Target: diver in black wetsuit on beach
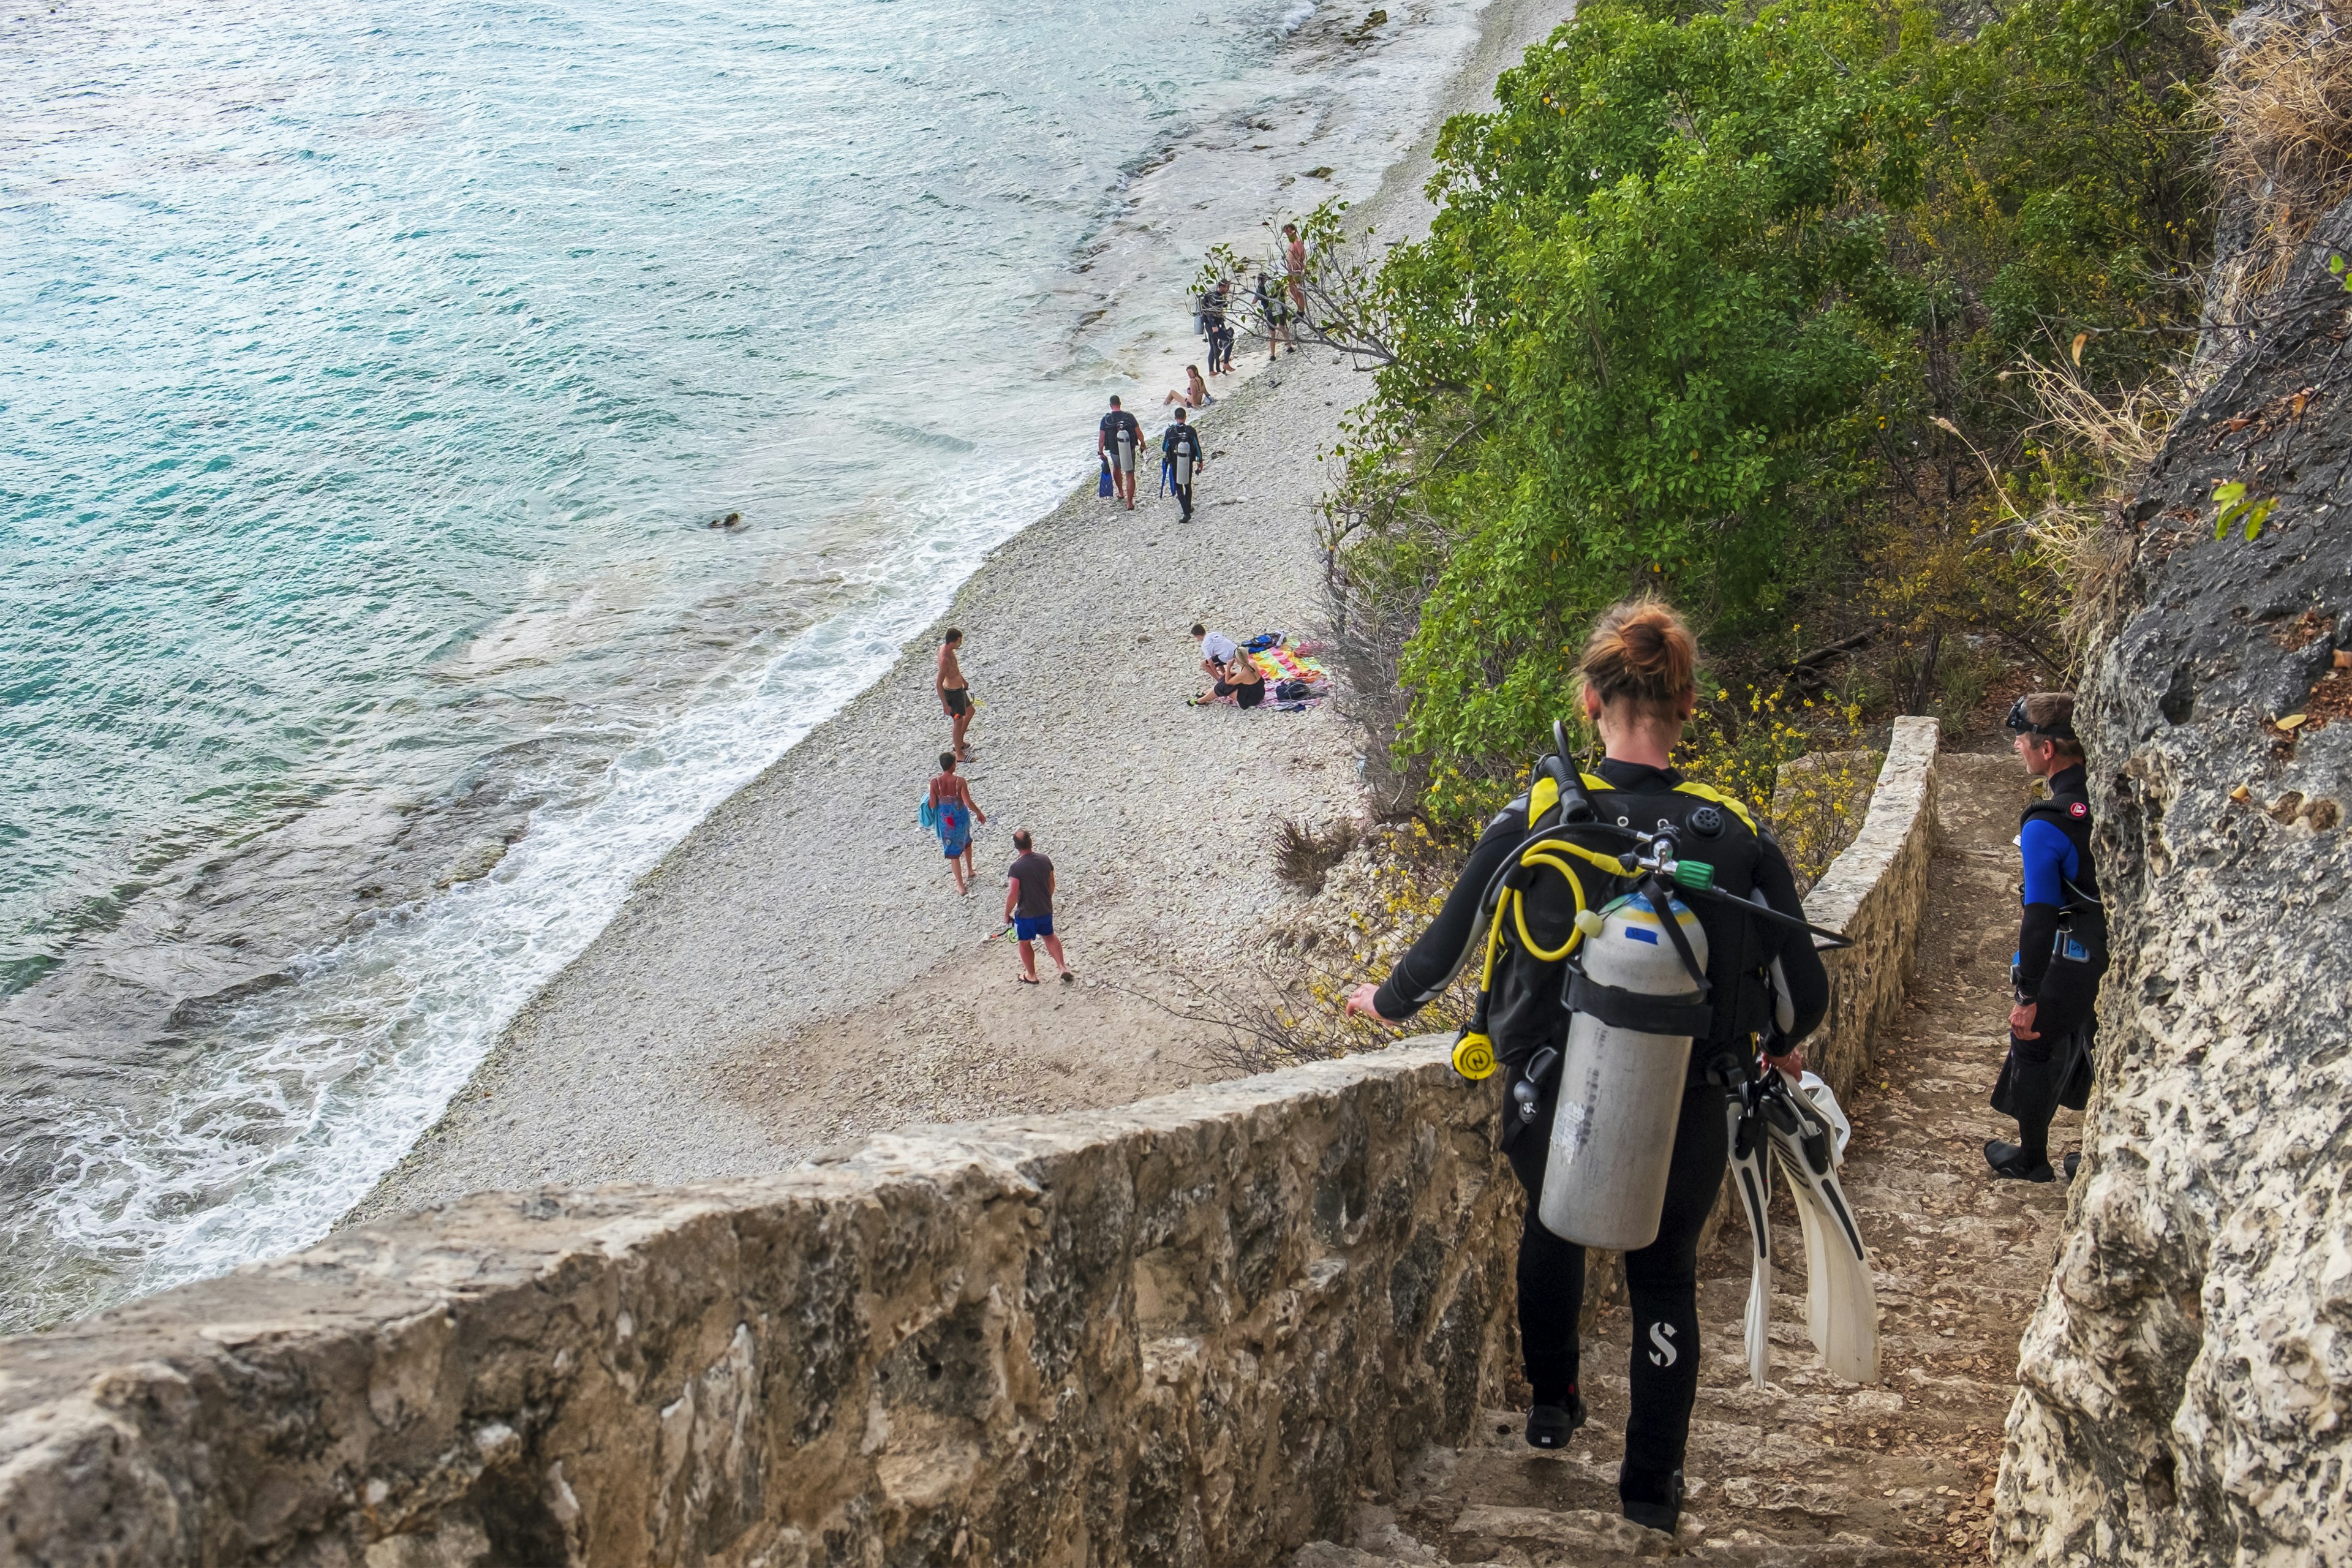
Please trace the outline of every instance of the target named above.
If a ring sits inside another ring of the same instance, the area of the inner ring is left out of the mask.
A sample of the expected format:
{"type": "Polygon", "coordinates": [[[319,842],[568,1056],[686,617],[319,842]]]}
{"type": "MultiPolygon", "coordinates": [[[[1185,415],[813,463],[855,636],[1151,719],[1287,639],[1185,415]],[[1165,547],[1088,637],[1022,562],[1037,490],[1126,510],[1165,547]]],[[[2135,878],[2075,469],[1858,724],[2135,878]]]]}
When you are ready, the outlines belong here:
{"type": "Polygon", "coordinates": [[[1198,433],[1188,422],[1186,411],[1179,406],[1174,413],[1174,421],[1163,434],[1160,443],[1163,460],[1169,467],[1171,485],[1181,505],[1181,521],[1189,523],[1192,518],[1194,476],[1204,468],[1205,459],[1198,433]]]}

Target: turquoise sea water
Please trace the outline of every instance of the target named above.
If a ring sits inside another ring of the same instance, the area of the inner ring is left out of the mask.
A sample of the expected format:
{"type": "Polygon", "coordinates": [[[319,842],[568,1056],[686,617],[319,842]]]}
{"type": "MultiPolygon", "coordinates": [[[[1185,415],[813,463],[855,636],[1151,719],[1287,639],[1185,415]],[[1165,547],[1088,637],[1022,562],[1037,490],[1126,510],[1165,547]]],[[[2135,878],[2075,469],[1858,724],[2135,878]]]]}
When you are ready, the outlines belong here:
{"type": "Polygon", "coordinates": [[[1329,192],[1294,188],[1309,158],[1364,191],[1418,126],[1476,7],[1431,3],[1349,44],[1299,0],[1205,0],[1182,9],[961,0],[180,5],[68,0],[15,9],[0,38],[0,1328],[26,1327],[311,1240],[407,1149],[532,990],[592,938],[637,875],[720,800],[881,671],[989,549],[1084,475],[1100,396],[1165,374],[1193,347],[1181,288],[1200,247],[1329,192]]]}

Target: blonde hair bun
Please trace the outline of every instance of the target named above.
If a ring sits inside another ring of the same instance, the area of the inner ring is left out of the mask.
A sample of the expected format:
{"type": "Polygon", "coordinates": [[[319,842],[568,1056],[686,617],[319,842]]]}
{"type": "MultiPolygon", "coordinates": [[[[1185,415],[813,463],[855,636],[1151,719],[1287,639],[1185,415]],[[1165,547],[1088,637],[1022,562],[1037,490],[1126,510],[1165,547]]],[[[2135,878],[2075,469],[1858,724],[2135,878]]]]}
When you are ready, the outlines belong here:
{"type": "Polygon", "coordinates": [[[1677,613],[1662,599],[1647,596],[1621,602],[1604,613],[1593,626],[1578,667],[1581,681],[1605,706],[1628,700],[1648,712],[1669,716],[1693,688],[1697,659],[1696,640],[1677,613]]]}

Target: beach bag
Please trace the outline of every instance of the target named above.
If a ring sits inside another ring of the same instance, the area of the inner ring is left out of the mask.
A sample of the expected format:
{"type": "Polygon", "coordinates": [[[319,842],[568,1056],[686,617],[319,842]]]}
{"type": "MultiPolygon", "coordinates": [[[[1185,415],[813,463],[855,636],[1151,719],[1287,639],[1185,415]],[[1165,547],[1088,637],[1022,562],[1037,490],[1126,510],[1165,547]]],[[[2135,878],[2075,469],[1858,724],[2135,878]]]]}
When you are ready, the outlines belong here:
{"type": "Polygon", "coordinates": [[[1274,694],[1279,701],[1292,701],[1304,700],[1313,695],[1311,684],[1302,679],[1285,679],[1276,684],[1274,694]]]}
{"type": "Polygon", "coordinates": [[[1253,653],[1263,651],[1280,646],[1284,635],[1277,631],[1258,634],[1241,645],[1242,651],[1253,653]]]}

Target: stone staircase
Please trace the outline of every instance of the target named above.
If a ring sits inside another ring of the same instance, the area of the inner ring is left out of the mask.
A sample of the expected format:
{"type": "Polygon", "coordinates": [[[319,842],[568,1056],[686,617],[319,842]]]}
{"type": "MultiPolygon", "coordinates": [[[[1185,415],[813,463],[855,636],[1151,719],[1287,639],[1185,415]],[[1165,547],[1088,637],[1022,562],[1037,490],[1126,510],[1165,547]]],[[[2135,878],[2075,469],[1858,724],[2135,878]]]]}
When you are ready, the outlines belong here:
{"type": "MultiPolygon", "coordinates": [[[[1523,1444],[1521,1412],[1492,1409],[1467,1447],[1428,1451],[1389,1495],[1364,1494],[1345,1542],[1316,1542],[1292,1555],[1292,1568],[1488,1563],[1528,1568],[1591,1568],[1675,1556],[1728,1565],[1972,1564],[1985,1561],[1989,1511],[2021,1331],[2048,1275],[2065,1205],[2066,1186],[1992,1183],[1980,1158],[1981,1141],[2005,1128],[1984,1103],[2005,1046],[2007,970],[2015,925],[2012,837],[2023,790],[2008,756],[1948,755],[1937,763],[1938,805],[1944,827],[1920,954],[1902,1024],[1877,1043],[1877,1066],[1846,1104],[1856,1129],[1842,1178],[1876,1257],[1884,1381],[1871,1387],[1843,1384],[1822,1371],[1804,1334],[1802,1244],[1785,1188],[1777,1196],[1773,1384],[1761,1391],[1748,1385],[1740,1327],[1749,1275],[1736,1215],[1701,1256],[1702,1381],[1686,1468],[1690,1493],[1678,1535],[1638,1528],[1619,1515],[1614,1483],[1626,1400],[1629,1324],[1622,1303],[1603,1304],[1584,1355],[1591,1421],[1564,1453],[1538,1453],[1523,1444]]],[[[2069,1147],[2078,1119],[2063,1111],[2052,1145],[2069,1147]]]]}

